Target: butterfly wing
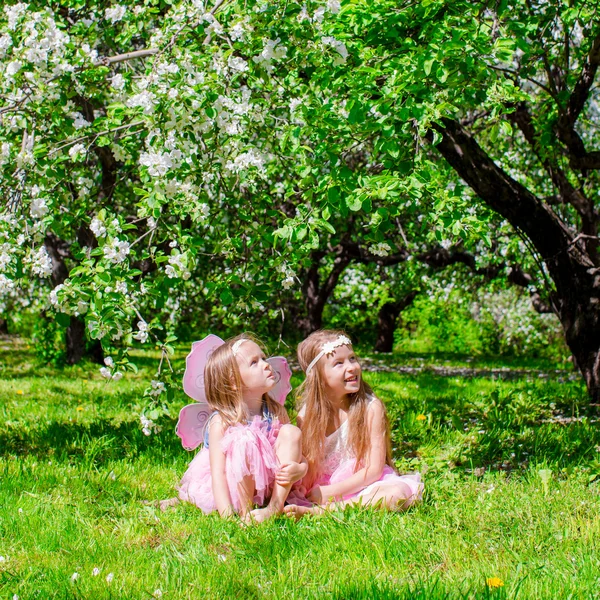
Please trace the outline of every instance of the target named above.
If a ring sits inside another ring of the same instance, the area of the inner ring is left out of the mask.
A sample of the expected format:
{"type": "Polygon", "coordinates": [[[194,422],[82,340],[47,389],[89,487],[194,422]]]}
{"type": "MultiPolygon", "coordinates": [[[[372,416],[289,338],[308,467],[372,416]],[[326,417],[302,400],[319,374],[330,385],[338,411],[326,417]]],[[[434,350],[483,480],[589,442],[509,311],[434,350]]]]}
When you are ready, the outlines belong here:
{"type": "Polygon", "coordinates": [[[181,438],[183,447],[187,450],[193,450],[204,442],[204,436],[206,425],[211,414],[211,410],[205,402],[198,402],[183,407],[180,412],[178,422],[176,428],[176,434],[181,438]]]}
{"type": "Polygon", "coordinates": [[[204,383],[204,370],[208,359],[214,350],[224,343],[222,339],[215,335],[211,334],[203,339],[192,344],[192,348],[186,359],[186,367],[183,378],[183,388],[186,394],[198,402],[206,402],[205,388],[204,383]]]}
{"type": "Polygon", "coordinates": [[[292,389],[290,381],[292,373],[287,361],[284,357],[272,357],[267,359],[271,366],[275,375],[276,383],[275,385],[268,393],[271,398],[280,404],[283,405],[288,394],[292,389]]]}

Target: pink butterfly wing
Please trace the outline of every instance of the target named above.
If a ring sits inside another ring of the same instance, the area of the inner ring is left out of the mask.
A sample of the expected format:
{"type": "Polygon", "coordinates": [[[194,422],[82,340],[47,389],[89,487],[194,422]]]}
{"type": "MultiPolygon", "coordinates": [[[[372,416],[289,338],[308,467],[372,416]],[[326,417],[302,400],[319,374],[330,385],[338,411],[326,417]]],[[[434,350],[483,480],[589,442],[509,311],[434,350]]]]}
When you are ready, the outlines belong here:
{"type": "Polygon", "coordinates": [[[216,335],[210,334],[203,339],[192,344],[192,348],[186,359],[186,368],[183,378],[183,388],[186,394],[198,402],[206,402],[204,383],[204,369],[209,357],[215,349],[223,344],[223,340],[216,335]]]}
{"type": "Polygon", "coordinates": [[[206,425],[212,411],[205,402],[199,402],[182,407],[180,412],[178,422],[176,428],[176,434],[181,438],[183,447],[190,451],[196,448],[204,442],[204,434],[206,425]]]}
{"type": "Polygon", "coordinates": [[[268,393],[270,397],[280,404],[283,405],[288,394],[292,389],[290,381],[292,373],[287,361],[284,357],[272,357],[267,359],[273,370],[276,380],[276,384],[268,393]]]}

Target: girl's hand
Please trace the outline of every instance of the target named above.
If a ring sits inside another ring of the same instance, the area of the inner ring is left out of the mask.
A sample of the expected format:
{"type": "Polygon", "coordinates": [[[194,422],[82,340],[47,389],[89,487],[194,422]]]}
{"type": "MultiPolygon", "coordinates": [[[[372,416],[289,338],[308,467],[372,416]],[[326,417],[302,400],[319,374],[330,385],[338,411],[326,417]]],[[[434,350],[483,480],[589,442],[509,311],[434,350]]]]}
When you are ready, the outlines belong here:
{"type": "Polygon", "coordinates": [[[304,461],[300,463],[292,461],[283,465],[282,466],[276,475],[276,482],[281,485],[285,486],[290,485],[303,478],[306,474],[308,467],[307,463],[304,461]]]}

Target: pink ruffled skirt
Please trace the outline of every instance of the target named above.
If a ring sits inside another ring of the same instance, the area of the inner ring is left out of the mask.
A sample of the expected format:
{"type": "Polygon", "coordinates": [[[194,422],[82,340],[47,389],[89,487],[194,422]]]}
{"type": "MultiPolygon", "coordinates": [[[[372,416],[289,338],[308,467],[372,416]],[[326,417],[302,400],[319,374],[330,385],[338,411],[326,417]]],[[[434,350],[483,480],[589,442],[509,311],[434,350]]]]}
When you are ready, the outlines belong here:
{"type": "MultiPolygon", "coordinates": [[[[235,510],[239,512],[241,508],[238,486],[246,476],[254,478],[255,486],[254,504],[263,505],[270,495],[279,464],[274,448],[280,425],[276,419],[269,429],[267,421],[257,417],[249,424],[238,424],[228,428],[221,441],[221,449],[225,456],[225,466],[227,483],[231,500],[235,510]]],[[[180,499],[194,504],[206,513],[216,510],[216,506],[213,493],[208,448],[203,448],[193,459],[181,480],[178,489],[180,499]]]]}
{"type": "MultiPolygon", "coordinates": [[[[365,497],[377,490],[385,492],[387,487],[391,491],[400,483],[406,485],[408,495],[403,507],[406,508],[422,500],[424,485],[418,472],[402,475],[397,474],[391,466],[385,465],[382,475],[377,481],[356,492],[343,496],[343,500],[355,499],[358,503],[361,497],[365,497]]],[[[346,479],[354,474],[356,461],[352,458],[344,461],[330,474],[321,475],[315,485],[323,486],[340,482],[346,479]]],[[[308,490],[303,487],[301,481],[293,487],[288,499],[288,503],[303,506],[313,506],[313,503],[306,499],[305,494],[308,490]]]]}
{"type": "MultiPolygon", "coordinates": [[[[386,464],[380,478],[375,482],[367,486],[361,490],[343,497],[344,500],[353,499],[358,499],[362,497],[367,496],[377,489],[385,493],[386,488],[392,489],[399,484],[404,484],[410,494],[407,498],[404,507],[408,507],[421,500],[423,495],[424,485],[418,472],[403,475],[399,475],[392,467],[386,464]]],[[[354,458],[342,462],[332,474],[321,478],[319,485],[335,484],[346,479],[354,474],[355,462],[354,458]]]]}

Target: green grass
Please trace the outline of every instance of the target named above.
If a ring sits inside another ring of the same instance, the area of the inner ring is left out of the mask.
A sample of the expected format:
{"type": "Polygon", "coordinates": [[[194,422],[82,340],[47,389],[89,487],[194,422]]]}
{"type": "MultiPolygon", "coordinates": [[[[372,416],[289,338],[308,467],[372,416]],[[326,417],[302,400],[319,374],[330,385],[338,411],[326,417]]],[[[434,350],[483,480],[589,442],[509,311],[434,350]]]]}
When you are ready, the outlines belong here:
{"type": "MultiPolygon", "coordinates": [[[[141,372],[109,385],[101,379],[97,366],[87,364],[62,370],[39,365],[25,342],[0,340],[0,557],[0,598],[150,598],[160,589],[164,598],[335,598],[600,598],[600,528],[599,511],[600,433],[580,382],[472,379],[374,372],[367,378],[388,405],[397,465],[404,470],[420,469],[427,489],[423,504],[401,515],[356,508],[297,523],[281,518],[259,527],[242,528],[235,522],[204,515],[187,504],[163,514],[143,501],[169,497],[191,457],[181,447],[173,431],[175,420],[165,420],[160,434],[144,437],[138,422],[142,393],[156,366],[152,352],[135,356],[141,372]],[[494,590],[485,584],[488,577],[499,577],[505,585],[494,590]]],[[[174,413],[187,401],[181,392],[174,402],[174,413]]]]}

